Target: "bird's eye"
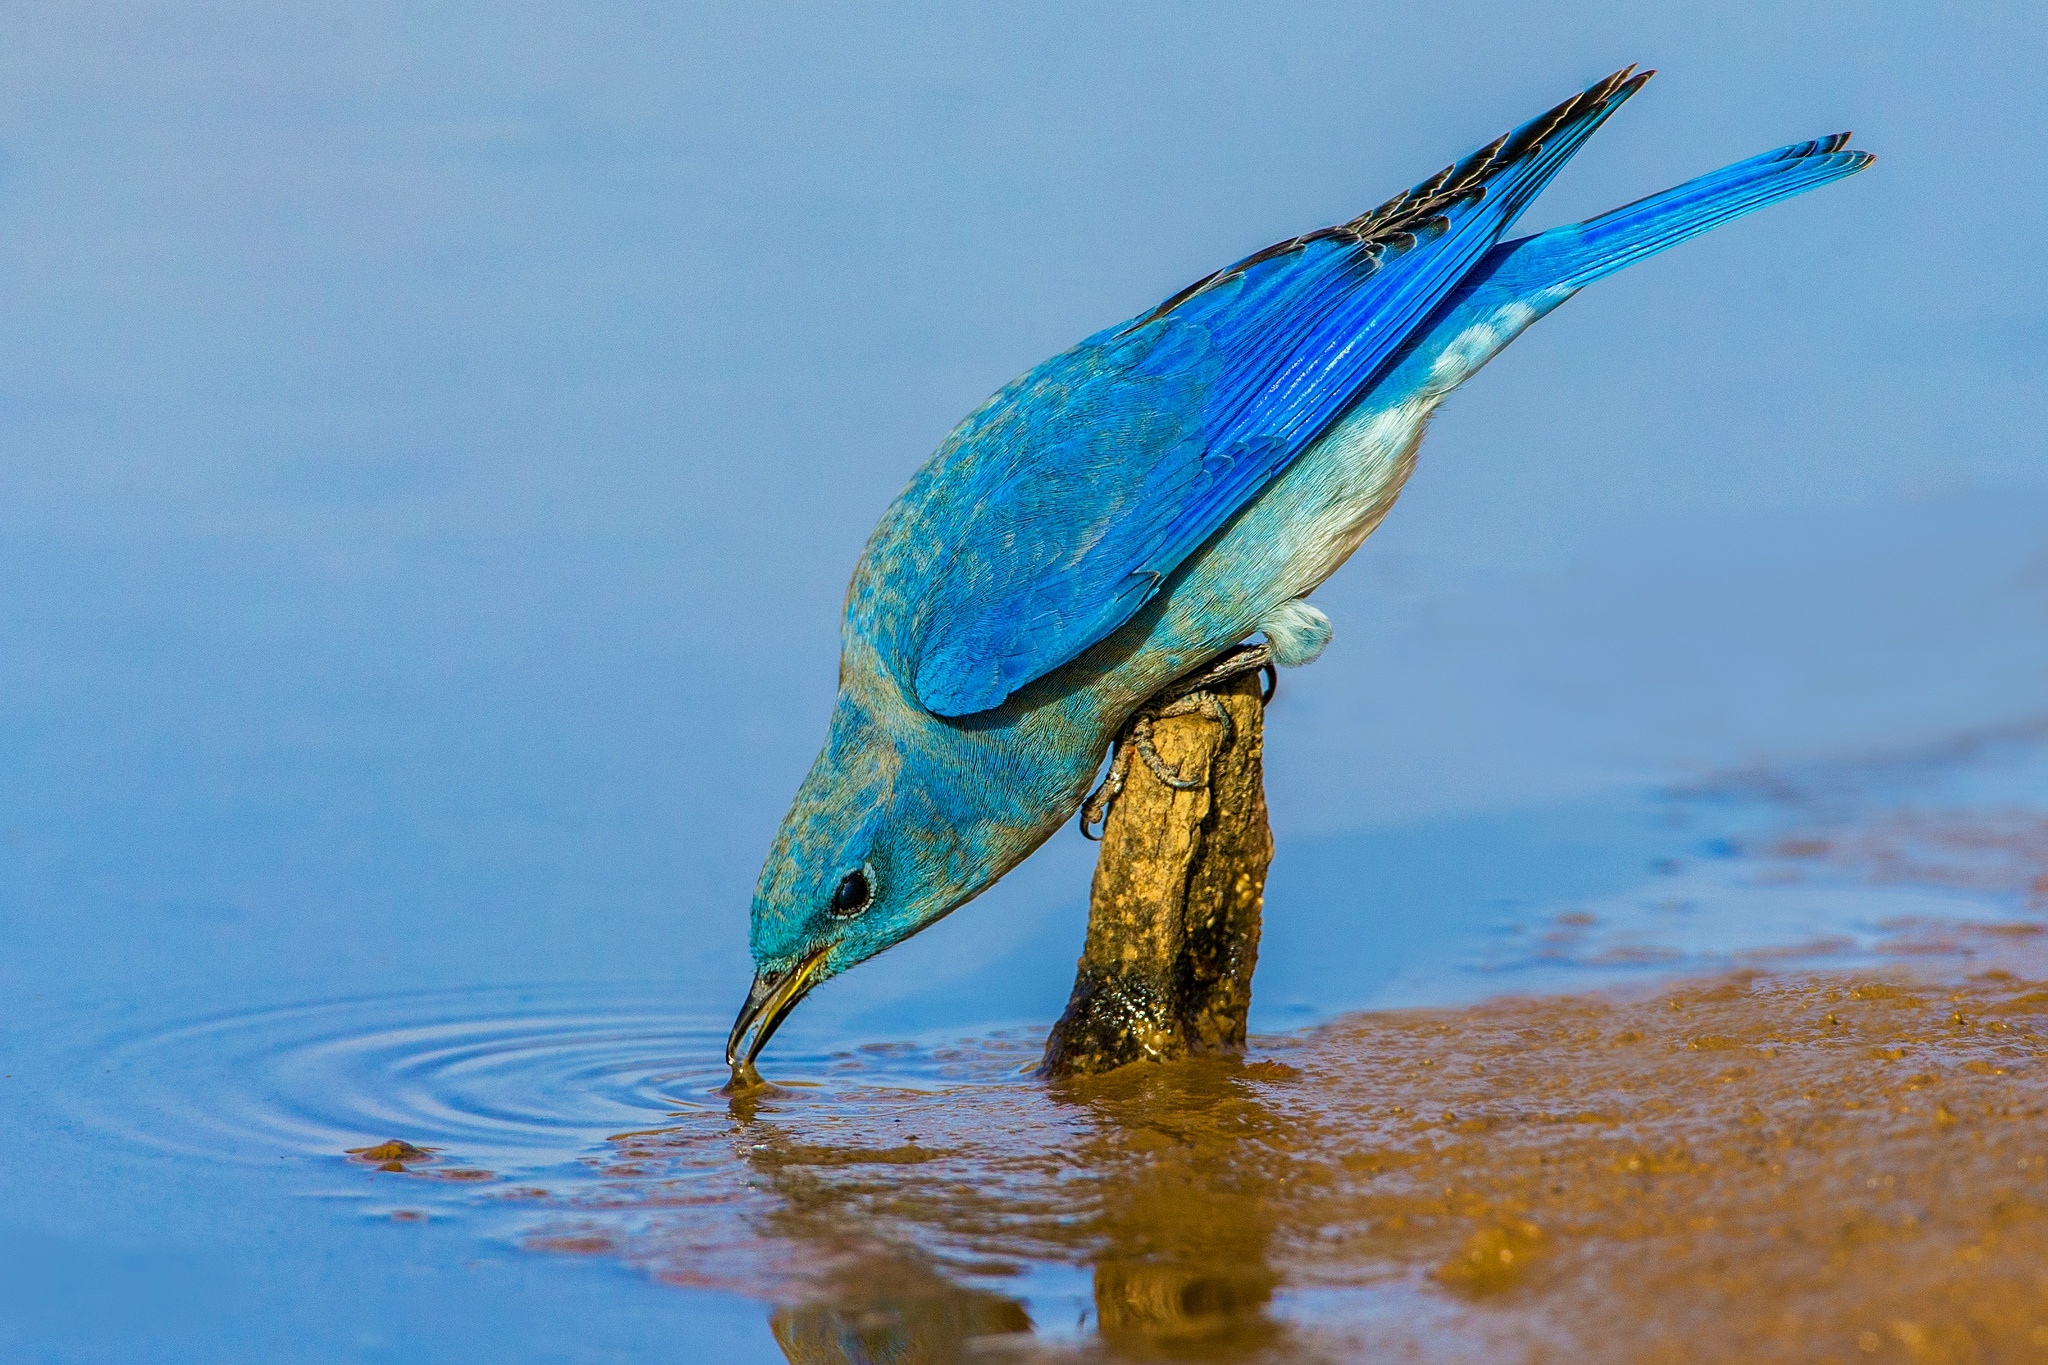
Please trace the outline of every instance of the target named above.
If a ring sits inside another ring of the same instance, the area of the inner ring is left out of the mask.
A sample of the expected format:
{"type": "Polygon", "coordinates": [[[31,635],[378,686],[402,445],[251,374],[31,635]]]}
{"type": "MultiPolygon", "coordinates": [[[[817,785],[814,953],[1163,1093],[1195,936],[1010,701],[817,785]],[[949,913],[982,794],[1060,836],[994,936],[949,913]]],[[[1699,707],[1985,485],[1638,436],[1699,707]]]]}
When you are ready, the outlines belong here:
{"type": "Polygon", "coordinates": [[[856,870],[849,873],[840,881],[831,898],[830,907],[831,913],[837,916],[848,917],[859,914],[867,908],[872,899],[872,890],[864,870],[856,870]]]}

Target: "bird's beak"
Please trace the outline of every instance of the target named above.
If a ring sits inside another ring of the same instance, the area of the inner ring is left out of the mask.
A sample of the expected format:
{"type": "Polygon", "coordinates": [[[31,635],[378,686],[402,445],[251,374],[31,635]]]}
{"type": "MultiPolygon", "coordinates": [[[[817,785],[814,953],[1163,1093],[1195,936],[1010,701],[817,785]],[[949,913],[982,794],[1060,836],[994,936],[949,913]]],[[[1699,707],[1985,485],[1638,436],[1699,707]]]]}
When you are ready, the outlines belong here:
{"type": "Polygon", "coordinates": [[[784,1019],[815,983],[828,950],[822,947],[781,973],[758,973],[731,1032],[726,1055],[734,1088],[743,1088],[760,1082],[752,1064],[784,1019]],[[751,1042],[741,1049],[750,1027],[755,1028],[751,1042]]]}

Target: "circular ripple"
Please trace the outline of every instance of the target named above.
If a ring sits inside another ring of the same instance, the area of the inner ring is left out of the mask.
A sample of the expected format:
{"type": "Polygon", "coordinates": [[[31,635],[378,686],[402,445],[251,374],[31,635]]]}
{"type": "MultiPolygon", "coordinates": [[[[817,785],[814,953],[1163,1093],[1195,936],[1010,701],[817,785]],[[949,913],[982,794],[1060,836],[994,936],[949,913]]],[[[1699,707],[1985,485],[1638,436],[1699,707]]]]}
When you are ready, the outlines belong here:
{"type": "Polygon", "coordinates": [[[653,1004],[621,1003],[617,988],[477,990],[366,997],[220,1015],[108,1040],[92,1058],[118,1107],[89,1118],[146,1145],[181,1154],[260,1161],[288,1153],[329,1155],[394,1137],[500,1170],[541,1167],[574,1158],[614,1131],[656,1124],[679,1107],[719,1102],[712,1093],[723,1081],[724,1024],[653,1004]]]}

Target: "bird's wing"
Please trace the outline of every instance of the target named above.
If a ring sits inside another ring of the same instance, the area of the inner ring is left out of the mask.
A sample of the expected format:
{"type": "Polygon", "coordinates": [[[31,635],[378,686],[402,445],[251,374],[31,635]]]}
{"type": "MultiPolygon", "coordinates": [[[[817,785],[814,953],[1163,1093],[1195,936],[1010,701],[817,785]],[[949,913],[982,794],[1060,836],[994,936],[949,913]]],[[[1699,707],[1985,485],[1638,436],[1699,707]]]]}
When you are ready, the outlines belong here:
{"type": "Polygon", "coordinates": [[[1099,334],[1010,385],[951,436],[929,469],[959,475],[947,502],[955,519],[932,557],[897,658],[921,703],[938,715],[961,716],[989,709],[1114,631],[1156,593],[1164,579],[1338,417],[1592,131],[1649,77],[1623,70],[1354,221],[1275,245],[1204,279],[1131,323],[1099,334]]]}

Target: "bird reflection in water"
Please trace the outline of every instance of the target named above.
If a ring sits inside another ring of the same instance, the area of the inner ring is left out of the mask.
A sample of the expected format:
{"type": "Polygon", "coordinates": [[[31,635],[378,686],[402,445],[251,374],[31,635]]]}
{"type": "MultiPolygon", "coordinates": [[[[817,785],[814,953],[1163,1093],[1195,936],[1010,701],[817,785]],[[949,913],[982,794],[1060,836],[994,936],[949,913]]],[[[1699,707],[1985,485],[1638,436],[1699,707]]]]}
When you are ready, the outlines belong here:
{"type": "Polygon", "coordinates": [[[770,1317],[771,1331],[788,1360],[795,1365],[921,1365],[927,1362],[952,1362],[975,1354],[993,1338],[1032,1332],[1032,1321],[1023,1306],[1010,1298],[957,1285],[917,1261],[879,1257],[852,1267],[844,1282],[817,1299],[775,1308],[770,1317]]]}
{"type": "Polygon", "coordinates": [[[1024,1305],[983,1287],[1036,1262],[1092,1266],[1093,1311],[1052,1329],[1093,1327],[1099,1343],[1120,1358],[1241,1361],[1281,1352],[1287,1329],[1267,1311],[1281,1279],[1268,1261],[1275,1221],[1269,1194],[1303,1171],[1287,1153],[1301,1143],[1257,1092],[1286,1072],[1277,1064],[1200,1059],[1057,1084],[1036,1098],[1056,1111],[1014,1133],[984,1132],[984,1149],[965,1161],[961,1152],[910,1141],[894,1146],[805,1144],[781,1123],[738,1101],[750,1166],[776,1198],[762,1229],[800,1251],[803,1262],[831,1268],[770,1317],[775,1337],[791,1362],[923,1362],[1042,1358],[1024,1305]]]}

